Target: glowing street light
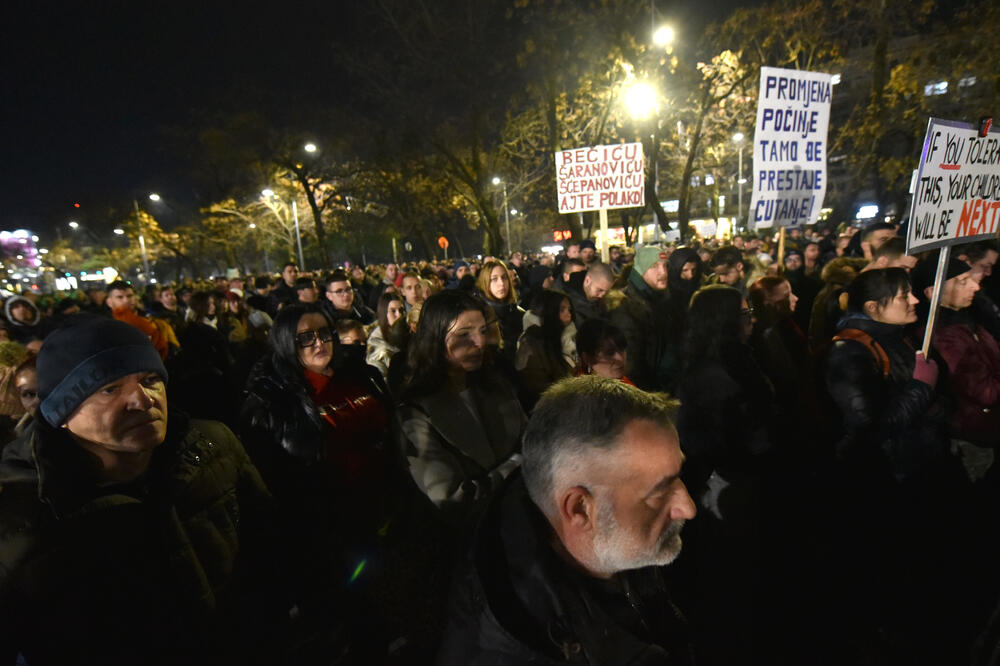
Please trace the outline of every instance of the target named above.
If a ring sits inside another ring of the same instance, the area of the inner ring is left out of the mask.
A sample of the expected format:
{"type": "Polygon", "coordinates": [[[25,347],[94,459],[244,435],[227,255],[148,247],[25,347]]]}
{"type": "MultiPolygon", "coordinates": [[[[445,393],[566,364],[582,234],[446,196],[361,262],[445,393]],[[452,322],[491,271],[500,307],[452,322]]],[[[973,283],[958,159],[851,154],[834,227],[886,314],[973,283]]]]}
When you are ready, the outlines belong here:
{"type": "Polygon", "coordinates": [[[673,30],[670,26],[664,25],[654,31],[653,36],[653,41],[656,46],[665,46],[673,43],[675,34],[673,30]]]}
{"type": "Polygon", "coordinates": [[[657,91],[651,84],[643,82],[636,82],[628,88],[625,94],[625,103],[632,116],[637,119],[643,119],[648,117],[656,110],[657,104],[657,91]]]}
{"type": "Polygon", "coordinates": [[[159,194],[155,193],[151,193],[147,196],[151,201],[158,202],[162,199],[161,198],[159,194]]]}
{"type": "Polygon", "coordinates": [[[118,236],[124,235],[125,231],[121,228],[115,228],[113,231],[115,235],[120,235],[118,236]]]}
{"type": "Polygon", "coordinates": [[[75,221],[69,221],[68,226],[72,229],[77,230],[75,229],[79,228],[79,223],[75,221]]]}
{"type": "Polygon", "coordinates": [[[273,190],[269,188],[266,188],[261,191],[262,196],[266,197],[267,198],[271,198],[275,196],[275,194],[273,190]]]}
{"type": "Polygon", "coordinates": [[[498,177],[496,176],[492,178],[492,184],[495,185],[499,185],[503,181],[498,177]]]}
{"type": "Polygon", "coordinates": [[[317,150],[317,146],[313,143],[309,142],[311,143],[306,143],[303,147],[306,152],[311,153],[315,153],[317,150]]]}

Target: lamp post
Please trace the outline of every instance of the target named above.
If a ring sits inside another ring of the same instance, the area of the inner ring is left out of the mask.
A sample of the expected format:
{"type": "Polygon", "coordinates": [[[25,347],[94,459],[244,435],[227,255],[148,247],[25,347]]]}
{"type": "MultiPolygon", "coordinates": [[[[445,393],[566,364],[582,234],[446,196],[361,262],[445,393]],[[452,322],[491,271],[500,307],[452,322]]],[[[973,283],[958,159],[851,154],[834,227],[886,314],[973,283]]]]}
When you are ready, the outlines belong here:
{"type": "MultiPolygon", "coordinates": [[[[143,269],[147,281],[151,278],[150,269],[143,231],[142,219],[139,206],[136,197],[133,200],[134,207],[137,217],[138,233],[138,237],[143,265],[143,269]]],[[[155,193],[150,193],[148,198],[155,202],[160,200],[160,196],[155,193]]]]}
{"type": "Polygon", "coordinates": [[[507,186],[505,181],[498,177],[494,177],[492,181],[494,185],[502,185],[504,214],[505,214],[506,240],[507,256],[510,257],[511,253],[511,240],[509,218],[508,199],[507,186]]]}
{"type": "Polygon", "coordinates": [[[743,215],[743,187],[745,180],[743,177],[743,162],[742,158],[745,138],[742,132],[737,132],[732,137],[733,141],[739,146],[738,157],[738,220],[740,225],[742,225],[743,215]]]}
{"type": "MultiPolygon", "coordinates": [[[[625,93],[625,102],[630,114],[637,123],[656,113],[658,93],[655,87],[646,82],[635,82],[625,93]]],[[[653,167],[653,189],[654,197],[658,197],[658,163],[654,152],[653,167]]],[[[654,209],[654,237],[658,242],[660,230],[654,209]]],[[[652,142],[656,141],[655,131],[650,136],[652,142]]],[[[606,237],[601,247],[607,247],[606,237]]],[[[603,257],[602,249],[602,260],[607,261],[608,257],[603,257]]],[[[656,148],[651,144],[651,152],[656,148]]]]}
{"type": "MultiPolygon", "coordinates": [[[[295,230],[300,270],[305,271],[304,258],[302,248],[297,211],[297,205],[294,198],[291,203],[295,230]]],[[[266,188],[261,191],[261,195],[267,199],[272,199],[280,201],[280,199],[271,188],[266,188]]]]}

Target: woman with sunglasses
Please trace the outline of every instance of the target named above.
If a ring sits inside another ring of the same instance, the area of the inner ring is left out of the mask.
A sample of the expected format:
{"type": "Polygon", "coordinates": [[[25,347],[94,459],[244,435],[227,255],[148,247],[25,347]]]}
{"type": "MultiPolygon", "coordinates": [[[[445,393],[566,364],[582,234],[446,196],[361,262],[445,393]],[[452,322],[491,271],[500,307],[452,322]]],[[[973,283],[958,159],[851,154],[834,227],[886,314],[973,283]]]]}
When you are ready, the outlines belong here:
{"type": "MultiPolygon", "coordinates": [[[[270,335],[270,353],[251,371],[240,419],[240,437],[274,496],[293,558],[292,599],[301,611],[305,630],[317,630],[330,620],[348,593],[352,609],[364,608],[372,584],[380,586],[380,579],[370,580],[363,568],[385,570],[374,566],[385,548],[385,526],[390,523],[401,484],[392,474],[391,459],[384,449],[389,410],[380,372],[364,363],[361,356],[339,354],[334,326],[319,304],[292,304],[280,309],[270,335]]],[[[353,636],[362,636],[372,624],[351,627],[353,636]]]]}

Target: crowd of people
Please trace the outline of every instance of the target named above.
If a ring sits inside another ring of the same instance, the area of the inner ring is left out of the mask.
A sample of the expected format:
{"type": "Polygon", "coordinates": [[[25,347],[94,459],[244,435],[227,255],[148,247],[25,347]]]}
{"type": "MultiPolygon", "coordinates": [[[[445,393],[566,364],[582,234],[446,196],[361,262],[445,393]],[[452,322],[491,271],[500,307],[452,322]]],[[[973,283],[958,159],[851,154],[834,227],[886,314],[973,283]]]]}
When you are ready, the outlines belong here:
{"type": "Polygon", "coordinates": [[[939,256],[908,256],[899,228],[878,222],[865,228],[791,230],[781,239],[753,235],[680,247],[613,248],[606,264],[588,239],[559,253],[334,268],[306,273],[290,261],[279,274],[137,287],[123,281],[54,298],[27,293],[6,298],[0,331],[0,578],[0,662],[37,665],[74,663],[505,664],[1000,664],[1000,541],[993,536],[1000,484],[993,454],[1000,440],[1000,282],[992,271],[1000,254],[993,240],[955,247],[946,266],[930,353],[920,353],[939,256]]]}

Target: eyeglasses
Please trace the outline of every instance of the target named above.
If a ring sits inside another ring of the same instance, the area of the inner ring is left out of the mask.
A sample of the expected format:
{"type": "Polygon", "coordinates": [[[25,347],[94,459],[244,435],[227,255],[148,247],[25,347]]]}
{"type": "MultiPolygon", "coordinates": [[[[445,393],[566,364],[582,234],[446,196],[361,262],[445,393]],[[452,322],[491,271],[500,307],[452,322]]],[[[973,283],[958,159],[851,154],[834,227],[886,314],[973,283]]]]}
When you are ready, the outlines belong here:
{"type": "Polygon", "coordinates": [[[328,327],[323,327],[318,329],[301,332],[296,334],[296,342],[299,347],[306,348],[313,346],[318,338],[321,343],[331,342],[334,336],[332,330],[328,327]]]}

